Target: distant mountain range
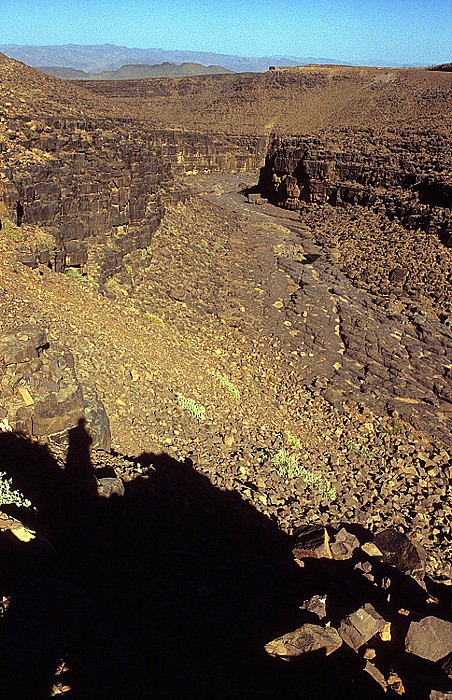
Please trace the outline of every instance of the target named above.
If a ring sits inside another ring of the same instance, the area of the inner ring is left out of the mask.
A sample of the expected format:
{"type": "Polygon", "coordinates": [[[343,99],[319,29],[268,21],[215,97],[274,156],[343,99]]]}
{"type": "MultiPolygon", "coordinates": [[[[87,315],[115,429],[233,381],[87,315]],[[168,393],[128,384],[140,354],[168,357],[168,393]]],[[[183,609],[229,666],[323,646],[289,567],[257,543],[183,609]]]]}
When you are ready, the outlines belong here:
{"type": "MultiPolygon", "coordinates": [[[[109,44],[97,45],[77,45],[43,46],[13,45],[0,45],[1,52],[30,66],[53,71],[57,68],[72,69],[90,74],[96,74],[116,71],[124,66],[130,69],[132,65],[151,66],[170,63],[180,65],[185,63],[225,69],[234,72],[262,72],[268,70],[269,66],[294,66],[312,63],[337,64],[342,62],[332,59],[316,57],[271,56],[252,58],[206,52],[184,51],[173,51],[156,48],[141,49],[109,44]]],[[[73,79],[88,79],[82,75],[74,75],[73,79]]],[[[153,77],[137,75],[133,77],[153,77]]],[[[61,75],[58,77],[70,77],[61,75]]]]}
{"type": "Polygon", "coordinates": [[[168,78],[232,73],[234,72],[221,66],[207,66],[197,63],[183,63],[180,65],[170,62],[165,62],[161,64],[151,65],[141,64],[123,65],[118,70],[112,71],[106,71],[98,73],[89,73],[85,71],[68,67],[50,66],[36,66],[40,71],[56,77],[68,80],[125,80],[149,78],[168,78]]]}

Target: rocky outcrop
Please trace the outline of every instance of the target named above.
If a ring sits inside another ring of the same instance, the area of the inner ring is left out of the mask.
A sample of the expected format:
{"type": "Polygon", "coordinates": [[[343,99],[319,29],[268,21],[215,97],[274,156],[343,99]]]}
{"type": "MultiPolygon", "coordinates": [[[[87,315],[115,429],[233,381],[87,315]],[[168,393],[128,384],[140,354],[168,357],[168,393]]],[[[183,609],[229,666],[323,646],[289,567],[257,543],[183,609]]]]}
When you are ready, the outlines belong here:
{"type": "Polygon", "coordinates": [[[29,224],[42,226],[54,238],[54,245],[49,251],[36,248],[22,252],[22,257],[32,266],[42,261],[60,272],[67,267],[86,268],[91,249],[100,245],[114,249],[114,255],[104,255],[105,274],[109,273],[109,265],[117,263],[124,248],[148,246],[164,212],[160,195],[165,185],[171,181],[170,167],[163,162],[161,151],[147,134],[134,134],[133,140],[124,124],[106,120],[85,120],[49,119],[41,122],[25,117],[11,121],[9,134],[17,147],[26,155],[18,161],[13,150],[5,149],[0,194],[8,216],[19,225],[29,224]],[[123,246],[112,245],[111,241],[115,236],[121,240],[123,246]]]}
{"type": "Polygon", "coordinates": [[[0,173],[0,203],[7,216],[18,225],[28,224],[41,226],[54,240],[54,244],[28,247],[21,251],[21,260],[31,266],[46,264],[59,272],[68,267],[80,268],[101,282],[121,269],[124,256],[135,249],[148,247],[163,214],[165,202],[184,198],[183,188],[174,184],[174,175],[202,170],[244,171],[254,169],[263,161],[266,145],[265,138],[237,138],[171,131],[156,131],[133,120],[79,119],[47,118],[38,122],[31,115],[9,120],[8,136],[14,147],[6,142],[0,143],[4,166],[0,173]],[[20,160],[13,155],[18,149],[25,155],[20,160]]]}
{"type": "Polygon", "coordinates": [[[0,368],[1,372],[0,419],[13,428],[39,438],[48,438],[55,442],[65,442],[68,430],[74,428],[82,418],[87,421],[95,447],[110,450],[110,437],[109,422],[103,405],[92,386],[88,384],[82,388],[75,373],[73,355],[65,348],[49,343],[46,334],[38,326],[26,325],[14,328],[0,336],[0,368]]]}
{"type": "Polygon", "coordinates": [[[161,148],[164,161],[170,164],[173,171],[177,173],[210,172],[253,172],[263,164],[267,148],[267,138],[260,136],[238,136],[223,134],[162,130],[151,130],[151,135],[156,144],[161,148]]]}
{"type": "Polygon", "coordinates": [[[406,227],[414,230],[419,229],[438,234],[446,245],[450,245],[451,235],[450,211],[452,207],[452,184],[446,176],[447,150],[445,139],[439,135],[400,133],[383,137],[373,130],[364,132],[340,133],[322,138],[274,139],[270,146],[260,180],[260,192],[273,203],[292,210],[302,210],[304,203],[328,203],[334,206],[361,205],[386,214],[391,219],[397,219],[406,227]]]}

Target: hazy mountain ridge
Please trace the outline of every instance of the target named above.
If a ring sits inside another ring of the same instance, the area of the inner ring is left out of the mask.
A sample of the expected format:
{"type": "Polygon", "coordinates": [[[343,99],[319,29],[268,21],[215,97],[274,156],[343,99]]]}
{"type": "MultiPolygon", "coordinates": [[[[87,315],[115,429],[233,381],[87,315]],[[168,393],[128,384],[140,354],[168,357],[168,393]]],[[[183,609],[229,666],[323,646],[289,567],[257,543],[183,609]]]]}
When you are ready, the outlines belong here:
{"type": "Polygon", "coordinates": [[[334,64],[344,62],[330,58],[281,56],[247,57],[198,51],[168,50],[157,48],[140,49],[109,44],[99,45],[76,45],[70,44],[58,46],[35,46],[6,44],[0,46],[0,51],[10,57],[23,62],[33,67],[43,66],[72,68],[90,73],[98,73],[118,70],[124,65],[132,65],[141,64],[152,65],[171,62],[179,65],[186,62],[202,64],[206,66],[219,65],[235,72],[257,72],[266,71],[270,65],[299,65],[311,63],[334,64]]]}
{"type": "Polygon", "coordinates": [[[206,66],[202,64],[189,62],[178,65],[172,62],[165,62],[161,64],[152,65],[146,64],[129,64],[121,66],[118,70],[112,71],[105,71],[97,73],[91,73],[69,67],[51,66],[36,66],[40,71],[58,78],[69,80],[123,80],[153,78],[159,77],[164,78],[196,76],[215,74],[226,74],[234,72],[219,65],[212,65],[206,66]]]}

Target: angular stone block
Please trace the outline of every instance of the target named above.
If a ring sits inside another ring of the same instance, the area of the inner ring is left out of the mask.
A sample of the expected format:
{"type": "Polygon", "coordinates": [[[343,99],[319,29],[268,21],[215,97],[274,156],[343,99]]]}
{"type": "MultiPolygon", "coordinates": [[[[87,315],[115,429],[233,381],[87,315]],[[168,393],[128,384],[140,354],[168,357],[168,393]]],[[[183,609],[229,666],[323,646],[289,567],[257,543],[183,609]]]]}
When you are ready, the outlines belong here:
{"type": "Polygon", "coordinates": [[[329,537],[326,528],[316,525],[312,526],[302,526],[295,531],[295,544],[292,550],[294,557],[298,559],[309,558],[332,558],[329,543],[329,537]]]}
{"type": "Polygon", "coordinates": [[[343,527],[336,535],[333,542],[330,545],[333,558],[337,560],[343,560],[351,558],[353,556],[353,552],[360,546],[360,542],[356,536],[350,533],[343,527]]]}
{"type": "Polygon", "coordinates": [[[326,657],[337,650],[342,644],[342,640],[337,631],[333,627],[325,628],[320,626],[309,624],[305,624],[301,628],[275,639],[265,645],[266,652],[271,656],[279,658],[286,661],[292,661],[308,653],[324,649],[326,657]]]}
{"type": "Polygon", "coordinates": [[[371,604],[367,603],[365,605],[342,620],[338,629],[340,636],[350,647],[356,651],[376,634],[386,626],[386,620],[378,614],[371,604]]]}
{"type": "Polygon", "coordinates": [[[98,479],[97,491],[99,496],[105,498],[110,498],[115,495],[120,497],[124,496],[125,490],[123,482],[119,478],[109,477],[98,479]]]}
{"type": "Polygon", "coordinates": [[[38,350],[46,345],[46,335],[41,329],[35,326],[27,325],[14,328],[7,332],[0,335],[0,361],[2,361],[7,365],[26,362],[35,358],[38,356],[38,350]]]}
{"type": "Polygon", "coordinates": [[[435,662],[441,659],[452,652],[452,623],[433,616],[428,616],[419,621],[411,623],[405,640],[405,648],[407,652],[414,654],[422,658],[435,662]]]}
{"type": "Polygon", "coordinates": [[[407,536],[393,528],[387,528],[376,535],[373,540],[373,544],[382,552],[383,561],[396,567],[402,572],[422,578],[425,572],[425,558],[420,547],[411,542],[407,536]]]}

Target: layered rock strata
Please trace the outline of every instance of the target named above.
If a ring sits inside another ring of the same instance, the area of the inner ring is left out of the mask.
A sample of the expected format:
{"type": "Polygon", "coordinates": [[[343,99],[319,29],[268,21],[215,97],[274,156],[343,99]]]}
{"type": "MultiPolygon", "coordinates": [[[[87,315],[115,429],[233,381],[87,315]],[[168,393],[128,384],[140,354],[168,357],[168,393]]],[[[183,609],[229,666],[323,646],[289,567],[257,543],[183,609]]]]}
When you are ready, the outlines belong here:
{"type": "Polygon", "coordinates": [[[203,170],[254,170],[263,159],[266,140],[217,137],[204,134],[153,130],[130,119],[69,119],[48,117],[39,121],[28,115],[8,120],[7,140],[0,142],[0,149],[4,166],[0,172],[0,217],[10,219],[19,226],[28,224],[42,226],[54,238],[54,245],[30,246],[22,251],[22,261],[32,266],[43,263],[60,272],[72,266],[97,278],[100,283],[122,268],[123,257],[135,249],[148,247],[163,214],[165,202],[183,198],[183,191],[174,184],[174,176],[179,173],[203,170]]]}
{"type": "Polygon", "coordinates": [[[148,245],[163,213],[160,192],[170,177],[169,167],[163,163],[160,151],[146,135],[134,135],[133,140],[123,125],[106,121],[50,119],[39,123],[30,117],[10,121],[9,136],[15,149],[2,144],[4,166],[0,183],[0,195],[6,215],[18,225],[39,225],[52,235],[55,242],[52,250],[33,249],[23,252],[29,264],[48,263],[59,272],[68,267],[84,268],[88,261],[90,248],[101,243],[113,250],[113,254],[104,256],[105,273],[120,262],[122,249],[148,245]],[[122,246],[114,246],[114,236],[120,236],[122,246]],[[24,157],[17,158],[17,147],[24,157]]]}
{"type": "Polygon", "coordinates": [[[452,226],[450,216],[452,205],[452,184],[446,170],[449,158],[446,138],[438,133],[417,133],[407,130],[383,136],[374,130],[362,132],[346,130],[326,137],[313,137],[286,139],[274,139],[269,148],[265,165],[261,172],[260,191],[273,203],[292,210],[302,210],[304,203],[328,203],[334,206],[361,205],[385,214],[391,219],[397,219],[406,227],[414,230],[419,229],[438,234],[447,246],[452,246],[452,226]]]}

